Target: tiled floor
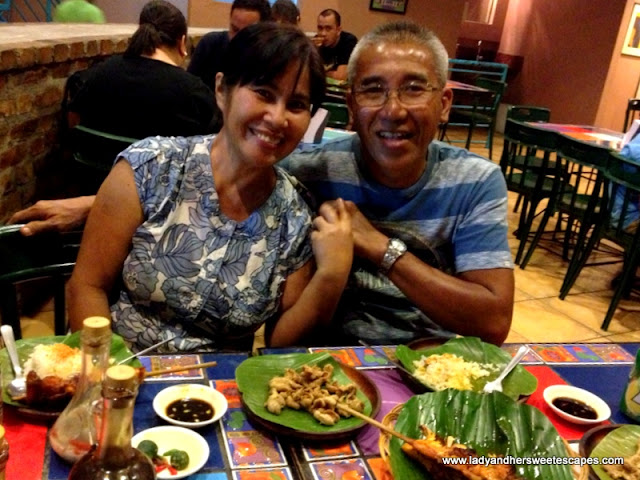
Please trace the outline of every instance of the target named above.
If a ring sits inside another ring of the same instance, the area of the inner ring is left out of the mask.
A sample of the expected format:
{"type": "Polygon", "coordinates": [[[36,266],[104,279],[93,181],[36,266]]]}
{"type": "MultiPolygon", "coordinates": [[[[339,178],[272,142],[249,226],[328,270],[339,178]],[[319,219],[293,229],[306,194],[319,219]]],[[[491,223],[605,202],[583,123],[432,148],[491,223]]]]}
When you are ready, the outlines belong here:
{"type": "MultiPolygon", "coordinates": [[[[637,296],[622,301],[607,332],[599,329],[608,307],[613,292],[610,288],[610,282],[621,269],[621,263],[588,267],[583,271],[570,295],[563,301],[557,297],[567,266],[559,254],[552,251],[558,251],[557,244],[548,240],[537,249],[531,261],[525,270],[515,267],[516,289],[512,329],[507,342],[593,342],[640,341],[640,304],[637,296]]],[[[46,302],[40,310],[32,316],[23,318],[23,333],[25,337],[52,334],[52,302],[46,302]]],[[[509,221],[512,232],[517,224],[518,214],[512,212],[516,196],[509,193],[510,209],[509,221]]],[[[498,161],[501,151],[502,138],[498,135],[495,141],[494,161],[498,161]]],[[[473,144],[471,150],[486,156],[489,152],[480,145],[473,144]]],[[[510,233],[510,244],[514,255],[519,241],[510,233]]],[[[601,254],[597,260],[608,259],[618,260],[617,256],[601,254]]],[[[459,138],[463,134],[453,131],[450,138],[459,138]]]]}

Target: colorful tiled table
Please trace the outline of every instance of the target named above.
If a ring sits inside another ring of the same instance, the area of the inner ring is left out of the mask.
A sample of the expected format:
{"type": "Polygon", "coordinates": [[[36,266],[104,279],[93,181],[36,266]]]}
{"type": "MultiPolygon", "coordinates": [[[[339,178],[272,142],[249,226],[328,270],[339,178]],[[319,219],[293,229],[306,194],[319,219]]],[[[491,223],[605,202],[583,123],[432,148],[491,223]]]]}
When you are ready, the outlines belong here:
{"type": "MultiPolygon", "coordinates": [[[[219,364],[202,372],[197,370],[148,380],[141,385],[135,409],[134,426],[135,432],[164,423],[153,413],[152,402],[154,395],[169,384],[177,382],[208,383],[225,395],[229,402],[229,408],[222,421],[198,430],[209,443],[211,454],[202,471],[188,478],[195,480],[318,480],[332,478],[347,480],[382,480],[384,470],[378,449],[378,430],[367,425],[353,438],[345,442],[324,445],[308,444],[292,438],[279,437],[253,427],[242,409],[235,379],[235,369],[249,355],[240,353],[142,357],[143,364],[149,368],[216,360],[219,364]]],[[[546,410],[542,397],[543,387],[556,383],[569,383],[592,391],[605,400],[613,410],[612,422],[629,422],[617,407],[640,344],[528,344],[530,350],[522,362],[539,380],[539,389],[528,399],[528,403],[544,410],[566,440],[578,440],[588,428],[568,424],[546,410]]],[[[47,425],[26,423],[14,410],[5,406],[5,425],[11,449],[8,478],[19,478],[23,480],[62,480],[67,478],[69,466],[52,451],[46,442],[47,425]]],[[[260,354],[292,352],[327,351],[340,361],[363,371],[377,386],[381,395],[381,408],[376,418],[380,420],[396,405],[405,401],[413,395],[389,359],[395,356],[395,346],[357,347],[273,350],[263,349],[260,354]]],[[[520,344],[507,344],[503,348],[513,354],[520,344]]]]}

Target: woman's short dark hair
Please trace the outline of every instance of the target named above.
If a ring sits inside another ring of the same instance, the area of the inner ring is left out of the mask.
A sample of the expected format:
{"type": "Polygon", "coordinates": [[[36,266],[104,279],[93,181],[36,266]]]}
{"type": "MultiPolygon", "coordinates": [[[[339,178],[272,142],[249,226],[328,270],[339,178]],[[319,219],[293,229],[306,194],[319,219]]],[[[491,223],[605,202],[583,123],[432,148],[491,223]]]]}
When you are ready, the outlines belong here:
{"type": "Polygon", "coordinates": [[[177,46],[180,40],[187,32],[187,25],[185,17],[177,7],[167,1],[161,0],[153,0],[145,4],[140,14],[139,21],[139,27],[133,35],[125,54],[127,56],[151,55],[158,47],[162,46],[173,47],[177,46]]]}
{"type": "Polygon", "coordinates": [[[244,28],[233,37],[225,54],[222,70],[224,75],[223,84],[227,88],[252,84],[257,85],[263,85],[268,83],[286,70],[287,66],[294,62],[299,62],[299,75],[305,66],[309,67],[311,103],[314,107],[314,111],[319,107],[324,95],[325,85],[325,73],[323,63],[317,49],[306,35],[297,27],[287,24],[278,24],[274,22],[261,22],[244,28]]]}

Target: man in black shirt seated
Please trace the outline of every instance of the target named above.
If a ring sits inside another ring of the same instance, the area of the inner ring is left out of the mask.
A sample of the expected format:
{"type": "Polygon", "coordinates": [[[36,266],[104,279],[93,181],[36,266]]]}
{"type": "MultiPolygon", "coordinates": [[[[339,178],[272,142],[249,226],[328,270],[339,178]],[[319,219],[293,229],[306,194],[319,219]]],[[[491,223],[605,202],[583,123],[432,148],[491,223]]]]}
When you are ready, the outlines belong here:
{"type": "Polygon", "coordinates": [[[257,22],[270,20],[271,14],[271,8],[267,0],[235,0],[231,5],[229,31],[211,32],[203,36],[197,45],[187,69],[191,73],[201,78],[206,85],[215,91],[215,78],[217,73],[221,71],[224,54],[231,39],[242,29],[257,22]]]}
{"type": "Polygon", "coordinates": [[[313,38],[314,42],[318,48],[323,60],[327,77],[339,80],[345,81],[347,77],[347,64],[350,56],[357,42],[357,37],[347,31],[342,31],[340,14],[335,9],[325,9],[319,14],[317,22],[317,35],[313,38]]]}

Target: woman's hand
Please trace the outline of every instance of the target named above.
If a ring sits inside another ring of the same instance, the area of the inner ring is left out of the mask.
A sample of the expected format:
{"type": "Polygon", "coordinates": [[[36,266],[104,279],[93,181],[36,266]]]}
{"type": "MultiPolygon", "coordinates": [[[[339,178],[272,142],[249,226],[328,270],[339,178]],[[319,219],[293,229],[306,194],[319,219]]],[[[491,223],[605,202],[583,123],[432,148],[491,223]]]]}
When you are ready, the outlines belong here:
{"type": "Polygon", "coordinates": [[[354,203],[350,201],[345,201],[345,207],[351,219],[354,245],[354,254],[361,258],[367,259],[375,265],[379,266],[381,262],[388,245],[389,239],[387,236],[375,228],[371,223],[362,213],[354,203]]]}
{"type": "Polygon", "coordinates": [[[336,275],[342,277],[350,271],[353,258],[353,238],[351,222],[351,217],[347,211],[345,202],[341,199],[323,203],[319,209],[318,215],[313,222],[313,230],[311,236],[313,250],[318,272],[332,276],[336,275]]]}

